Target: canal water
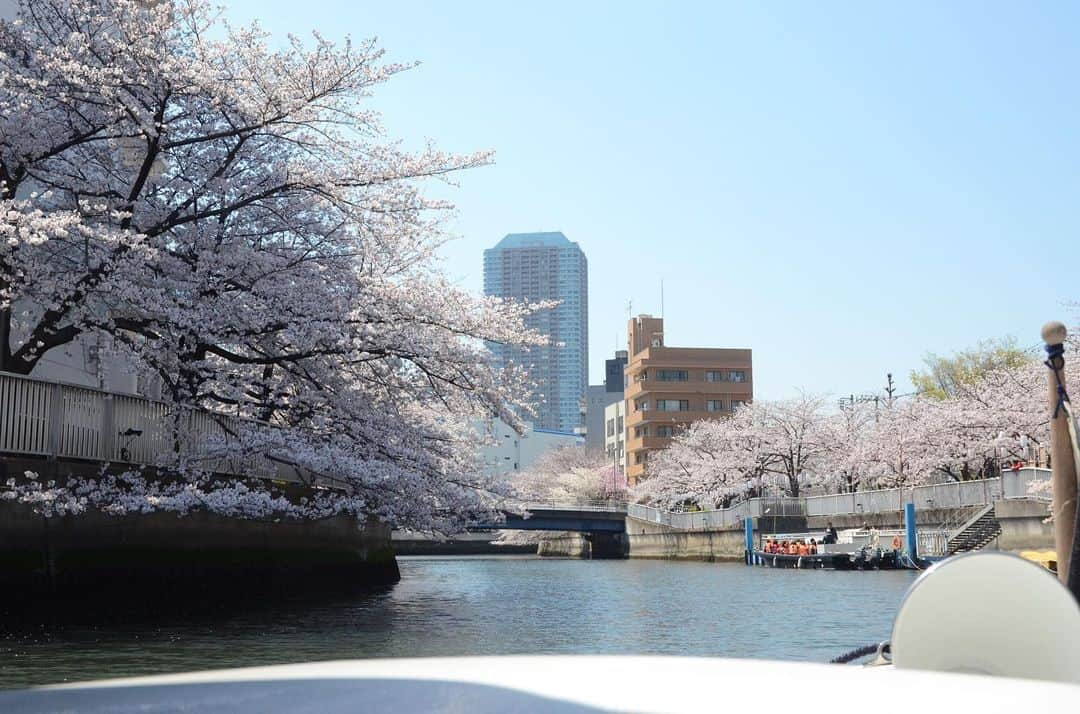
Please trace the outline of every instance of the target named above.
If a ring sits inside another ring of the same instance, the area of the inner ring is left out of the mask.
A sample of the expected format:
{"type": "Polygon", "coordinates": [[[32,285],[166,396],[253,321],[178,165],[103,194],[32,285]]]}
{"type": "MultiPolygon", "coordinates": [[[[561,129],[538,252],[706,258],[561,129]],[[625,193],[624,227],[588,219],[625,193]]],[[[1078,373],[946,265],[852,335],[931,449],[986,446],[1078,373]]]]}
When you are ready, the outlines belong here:
{"type": "Polygon", "coordinates": [[[62,614],[48,622],[32,622],[7,614],[0,626],[0,688],[111,677],[343,658],[523,654],[645,654],[719,656],[824,661],[855,647],[887,639],[898,604],[916,574],[902,571],[860,572],[774,570],[731,564],[661,561],[590,561],[481,556],[400,558],[401,582],[380,591],[346,598],[233,603],[178,614],[174,612],[127,617],[123,611],[97,621],[62,614]]]}

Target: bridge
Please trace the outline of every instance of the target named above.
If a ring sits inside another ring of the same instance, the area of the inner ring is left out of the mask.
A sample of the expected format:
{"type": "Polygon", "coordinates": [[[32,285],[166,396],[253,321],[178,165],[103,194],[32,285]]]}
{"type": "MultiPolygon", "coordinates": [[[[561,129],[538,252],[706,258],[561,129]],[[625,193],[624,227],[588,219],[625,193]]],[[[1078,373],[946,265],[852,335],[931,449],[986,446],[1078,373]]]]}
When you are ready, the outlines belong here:
{"type": "Polygon", "coordinates": [[[503,512],[503,521],[470,524],[469,531],[504,530],[565,531],[591,533],[625,533],[626,504],[621,502],[601,501],[542,501],[523,504],[520,510],[503,512]]]}

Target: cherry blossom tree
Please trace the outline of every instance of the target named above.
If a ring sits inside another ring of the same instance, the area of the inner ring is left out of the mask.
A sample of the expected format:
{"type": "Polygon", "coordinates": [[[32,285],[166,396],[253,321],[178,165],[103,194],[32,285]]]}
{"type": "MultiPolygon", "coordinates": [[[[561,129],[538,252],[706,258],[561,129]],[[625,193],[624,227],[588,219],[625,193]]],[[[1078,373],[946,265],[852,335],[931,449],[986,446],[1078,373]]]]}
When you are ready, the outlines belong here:
{"type": "Polygon", "coordinates": [[[668,505],[692,503],[702,507],[724,507],[734,499],[748,495],[761,495],[766,486],[773,485],[777,491],[797,496],[803,484],[808,483],[816,462],[823,457],[827,440],[822,428],[822,398],[803,394],[795,399],[778,402],[757,401],[743,406],[729,417],[695,422],[674,438],[671,445],[651,459],[647,475],[636,492],[640,497],[668,505]]]}
{"type": "MultiPolygon", "coordinates": [[[[30,375],[47,352],[86,336],[105,336],[115,356],[160,379],[165,398],[175,409],[202,408],[272,424],[291,459],[314,471],[335,473],[348,483],[347,495],[390,523],[423,529],[447,526],[490,504],[498,486],[480,478],[467,420],[494,414],[520,429],[528,391],[522,373],[495,369],[483,342],[535,345],[544,341],[523,327],[522,317],[537,307],[474,297],[451,283],[441,271],[437,251],[447,237],[440,224],[450,205],[425,198],[417,184],[489,162],[488,152],[455,155],[430,147],[412,154],[388,138],[368,100],[376,87],[410,66],[385,62],[374,41],[336,45],[317,35],[310,47],[296,38],[274,50],[258,27],[232,27],[203,0],[22,0],[16,21],[0,21],[0,370],[30,375]]],[[[251,448],[252,434],[236,433],[236,448],[251,448]]]]}
{"type": "MultiPolygon", "coordinates": [[[[1046,402],[1046,370],[1039,355],[1028,353],[1025,359],[989,367],[956,384],[952,394],[898,400],[890,403],[849,405],[827,412],[824,398],[806,395],[782,402],[754,401],[729,418],[695,422],[674,438],[670,446],[651,459],[647,478],[637,488],[637,496],[667,506],[723,507],[737,499],[773,490],[796,497],[808,487],[839,492],[987,478],[997,474],[1002,464],[1015,459],[1028,460],[1038,446],[1048,442],[1048,406],[1046,402]]],[[[1070,394],[1080,394],[1080,370],[1072,370],[1067,381],[1070,394]]],[[[1072,336],[1067,350],[1080,355],[1080,337],[1072,336]]]]}
{"type": "Polygon", "coordinates": [[[520,501],[549,501],[574,502],[604,500],[622,497],[625,493],[625,482],[612,475],[612,466],[602,452],[571,445],[550,450],[544,454],[526,471],[512,474],[509,486],[520,501]]]}

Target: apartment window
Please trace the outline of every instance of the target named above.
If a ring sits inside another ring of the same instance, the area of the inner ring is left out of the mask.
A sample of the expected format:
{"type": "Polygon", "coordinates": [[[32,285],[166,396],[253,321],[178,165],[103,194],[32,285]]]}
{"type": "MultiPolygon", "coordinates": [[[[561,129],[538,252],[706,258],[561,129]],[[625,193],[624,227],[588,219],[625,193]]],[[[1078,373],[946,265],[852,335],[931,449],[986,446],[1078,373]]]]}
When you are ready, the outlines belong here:
{"type": "Polygon", "coordinates": [[[621,434],[624,429],[624,418],[621,416],[617,416],[617,431],[621,434]]]}
{"type": "Polygon", "coordinates": [[[641,399],[643,400],[635,400],[635,411],[649,411],[649,405],[648,400],[641,399]]]}
{"type": "Polygon", "coordinates": [[[746,379],[745,371],[741,370],[734,370],[728,372],[728,381],[733,382],[740,383],[744,383],[746,379]]]}
{"type": "Polygon", "coordinates": [[[706,400],[706,411],[711,412],[719,412],[723,410],[723,400],[706,400]]]}
{"type": "Polygon", "coordinates": [[[635,382],[647,381],[648,377],[648,373],[647,370],[643,370],[643,371],[635,375],[634,378],[635,382]]]}
{"type": "Polygon", "coordinates": [[[659,425],[657,428],[657,437],[672,437],[674,434],[674,427],[670,425],[659,425]]]}
{"type": "Polygon", "coordinates": [[[739,407],[744,406],[746,402],[742,400],[730,400],[730,408],[732,412],[736,411],[739,407]]]}
{"type": "Polygon", "coordinates": [[[689,411],[689,400],[658,399],[656,403],[656,409],[660,411],[667,411],[671,412],[682,411],[689,411]]]}
{"type": "Polygon", "coordinates": [[[656,378],[659,381],[678,381],[683,382],[688,381],[688,372],[685,370],[668,370],[662,369],[657,371],[656,378]]]}
{"type": "Polygon", "coordinates": [[[614,435],[615,431],[615,419],[609,419],[606,423],[606,429],[607,429],[606,433],[609,437],[614,435]]]}
{"type": "Polygon", "coordinates": [[[635,428],[635,437],[648,437],[648,426],[639,426],[635,428]]]}
{"type": "Polygon", "coordinates": [[[705,372],[705,382],[719,382],[723,381],[723,372],[716,370],[709,370],[705,372]]]}

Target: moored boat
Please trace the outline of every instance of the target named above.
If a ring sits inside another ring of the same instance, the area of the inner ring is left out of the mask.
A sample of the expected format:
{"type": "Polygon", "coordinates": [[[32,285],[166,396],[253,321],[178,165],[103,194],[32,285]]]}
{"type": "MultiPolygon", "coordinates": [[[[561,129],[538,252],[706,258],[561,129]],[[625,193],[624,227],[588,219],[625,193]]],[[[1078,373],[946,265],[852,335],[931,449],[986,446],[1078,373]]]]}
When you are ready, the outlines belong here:
{"type": "Polygon", "coordinates": [[[802,555],[771,553],[758,550],[754,551],[754,564],[774,568],[850,570],[887,570],[904,569],[905,567],[899,551],[864,547],[851,552],[830,552],[802,555]]]}

